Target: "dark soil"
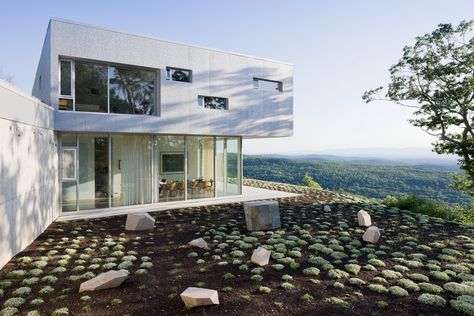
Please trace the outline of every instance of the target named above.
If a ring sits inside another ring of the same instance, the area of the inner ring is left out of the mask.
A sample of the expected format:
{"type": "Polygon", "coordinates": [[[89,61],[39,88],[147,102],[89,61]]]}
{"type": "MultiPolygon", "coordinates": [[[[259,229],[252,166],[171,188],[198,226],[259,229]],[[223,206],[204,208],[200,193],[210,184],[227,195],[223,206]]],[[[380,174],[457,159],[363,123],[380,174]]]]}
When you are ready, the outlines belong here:
{"type": "MultiPolygon", "coordinates": [[[[21,263],[19,259],[26,256],[38,261],[54,248],[59,254],[49,256],[48,263],[39,278],[50,274],[74,239],[79,240],[77,251],[65,266],[67,271],[57,276],[59,281],[49,285],[56,290],[51,294],[41,295],[37,292],[47,284],[41,282],[31,286],[32,292],[25,297],[26,303],[19,307],[20,314],[26,315],[28,311],[37,310],[42,315],[50,315],[55,309],[67,307],[70,315],[175,315],[179,314],[216,315],[428,315],[461,315],[448,306],[443,308],[417,303],[417,298],[421,293],[412,293],[406,298],[395,298],[389,294],[377,294],[364,287],[351,286],[346,280],[333,280],[322,269],[320,275],[314,278],[321,281],[317,285],[302,273],[303,269],[311,266],[306,260],[313,253],[301,245],[302,258],[295,258],[301,266],[294,270],[286,266],[281,272],[271,268],[272,261],[262,274],[263,282],[250,281],[252,264],[249,271],[241,271],[238,264],[233,264],[229,255],[232,245],[221,253],[222,260],[215,261],[211,257],[217,244],[226,240],[208,240],[211,250],[188,247],[188,241],[204,235],[206,231],[227,224],[233,218],[240,233],[250,236],[246,229],[242,204],[229,204],[151,213],[157,220],[154,231],[133,233],[124,230],[126,216],[53,223],[35,242],[9,262],[0,272],[0,280],[10,280],[14,283],[5,290],[5,295],[0,300],[0,310],[7,299],[15,296],[12,292],[21,286],[23,278],[15,279],[8,275],[13,270],[22,269],[26,271],[33,269],[29,264],[21,263]],[[105,271],[101,268],[89,270],[93,258],[110,258],[113,246],[107,251],[99,251],[108,237],[125,247],[122,252],[134,251],[137,259],[130,270],[130,277],[118,288],[92,292],[78,293],[79,285],[85,280],[71,281],[67,277],[92,271],[96,274],[105,271]],[[205,282],[205,287],[219,291],[220,305],[188,310],[184,306],[178,294],[190,286],[195,286],[199,282],[205,282]],[[133,273],[139,269],[142,256],[149,256],[153,265],[144,276],[133,273]],[[295,289],[287,291],[280,287],[282,274],[291,274],[295,289]],[[338,297],[352,304],[348,310],[326,302],[327,297],[338,297]],[[29,301],[41,297],[46,302],[38,306],[30,306],[29,301]],[[388,303],[388,308],[380,310],[375,302],[384,300],[388,303]],[[261,294],[258,290],[260,286],[268,286],[272,291],[268,294],[261,294]],[[302,301],[301,296],[308,293],[314,297],[313,301],[302,301]],[[332,286],[335,281],[344,282],[345,288],[337,289],[332,286]],[[77,263],[81,254],[90,254],[90,259],[77,263]],[[71,271],[77,265],[83,265],[86,269],[80,272],[71,271]],[[223,275],[230,272],[236,278],[225,280],[223,275]],[[198,257],[188,258],[190,252],[198,252],[198,257]],[[221,290],[226,286],[233,287],[229,293],[221,290]],[[121,299],[121,304],[112,305],[113,299],[121,299]],[[92,297],[88,302],[80,299],[85,295],[92,297]],[[228,265],[218,265],[218,261],[228,261],[228,265]],[[196,264],[197,259],[204,259],[206,263],[196,264]],[[200,268],[206,268],[208,272],[199,272],[200,268]]],[[[316,224],[323,222],[331,223],[326,231],[337,237],[341,231],[338,221],[343,219],[349,224],[351,235],[356,236],[356,213],[361,207],[360,203],[326,191],[300,190],[305,194],[298,197],[279,200],[283,228],[287,236],[295,234],[292,227],[295,223],[301,227],[305,224],[311,225],[310,234],[315,235],[321,230],[316,224]],[[332,216],[322,211],[324,204],[330,201],[333,212],[340,212],[339,216],[332,216]]],[[[423,223],[416,222],[412,228],[403,231],[417,239],[419,244],[428,244],[433,241],[453,241],[457,235],[472,236],[472,230],[456,224],[445,222],[437,225],[430,222],[429,230],[423,223]]],[[[393,251],[407,252],[399,249],[407,243],[398,235],[401,225],[407,225],[406,219],[400,215],[394,216],[383,210],[371,213],[372,220],[383,232],[376,250],[382,245],[389,245],[393,251]]],[[[391,268],[396,263],[388,255],[380,258],[388,265],[373,272],[362,270],[356,277],[368,282],[382,270],[391,268]]],[[[439,260],[436,252],[425,252],[415,249],[406,253],[424,253],[428,259],[439,260]]],[[[250,261],[252,249],[244,250],[243,263],[250,261]]],[[[279,190],[298,191],[298,187],[279,186],[279,190]]],[[[425,268],[411,269],[410,273],[428,273],[425,268]]],[[[365,254],[357,259],[362,267],[368,259],[365,254]]],[[[444,292],[443,297],[448,301],[456,297],[444,292]]],[[[344,270],[344,264],[333,264],[336,268],[344,270]]],[[[431,283],[443,286],[442,282],[431,279],[431,283]]],[[[267,235],[258,238],[261,243],[268,239],[267,235]]],[[[261,183],[253,183],[260,186],[275,187],[261,183]]],[[[392,285],[397,281],[387,280],[392,285]]]]}

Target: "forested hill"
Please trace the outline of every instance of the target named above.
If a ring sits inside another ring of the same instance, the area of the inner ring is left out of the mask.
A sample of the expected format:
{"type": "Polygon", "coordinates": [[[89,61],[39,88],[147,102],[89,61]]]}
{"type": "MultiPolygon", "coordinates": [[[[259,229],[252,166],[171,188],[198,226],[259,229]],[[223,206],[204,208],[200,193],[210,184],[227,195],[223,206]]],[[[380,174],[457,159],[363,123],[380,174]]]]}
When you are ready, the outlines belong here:
{"type": "Polygon", "coordinates": [[[334,191],[343,190],[347,192],[373,198],[383,198],[389,195],[397,195],[405,193],[411,193],[443,203],[458,204],[464,204],[468,202],[468,197],[448,187],[451,180],[451,172],[447,171],[409,166],[375,165],[356,164],[343,162],[313,161],[252,156],[245,155],[243,163],[244,167],[244,177],[270,181],[294,184],[301,184],[306,172],[324,188],[334,191]]]}

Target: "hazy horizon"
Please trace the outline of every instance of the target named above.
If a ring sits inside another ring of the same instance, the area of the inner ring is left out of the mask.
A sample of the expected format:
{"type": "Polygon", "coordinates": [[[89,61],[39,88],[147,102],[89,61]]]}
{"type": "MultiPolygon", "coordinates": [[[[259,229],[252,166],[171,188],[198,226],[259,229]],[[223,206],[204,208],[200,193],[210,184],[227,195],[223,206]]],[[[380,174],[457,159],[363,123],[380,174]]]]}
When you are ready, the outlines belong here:
{"type": "Polygon", "coordinates": [[[460,0],[452,2],[438,0],[364,1],[308,1],[283,2],[242,0],[238,2],[204,0],[197,2],[167,1],[163,2],[149,1],[126,2],[109,0],[99,1],[85,0],[74,4],[74,11],[66,0],[33,1],[20,0],[3,3],[0,13],[0,27],[5,31],[0,34],[3,48],[0,52],[0,71],[13,77],[13,83],[29,93],[31,89],[49,19],[56,17],[116,30],[283,61],[294,64],[294,136],[287,138],[244,140],[244,153],[309,153],[347,150],[353,148],[429,148],[435,139],[407,122],[411,115],[411,110],[393,104],[377,102],[366,104],[360,99],[364,91],[386,84],[389,78],[388,68],[401,57],[403,47],[414,42],[415,37],[432,31],[441,23],[457,24],[462,20],[472,19],[474,1],[460,0]]]}

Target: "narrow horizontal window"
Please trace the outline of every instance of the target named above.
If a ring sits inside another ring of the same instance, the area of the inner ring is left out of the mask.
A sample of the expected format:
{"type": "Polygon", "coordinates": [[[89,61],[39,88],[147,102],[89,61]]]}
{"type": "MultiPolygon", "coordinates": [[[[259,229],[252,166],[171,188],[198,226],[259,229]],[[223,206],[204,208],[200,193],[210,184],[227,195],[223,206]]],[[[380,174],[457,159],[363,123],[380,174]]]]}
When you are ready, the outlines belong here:
{"type": "Polygon", "coordinates": [[[204,96],[198,96],[198,105],[202,107],[210,109],[223,110],[228,110],[228,100],[229,99],[220,97],[204,96]]]}
{"type": "Polygon", "coordinates": [[[258,78],[254,78],[253,81],[255,90],[256,89],[266,91],[277,91],[282,92],[283,88],[283,86],[282,82],[258,78]]]}
{"type": "Polygon", "coordinates": [[[59,110],[68,111],[73,111],[73,101],[72,99],[60,98],[59,101],[59,110]]]}
{"type": "Polygon", "coordinates": [[[167,80],[183,82],[191,82],[192,80],[192,71],[190,70],[183,69],[170,67],[166,67],[166,76],[167,80]]]}

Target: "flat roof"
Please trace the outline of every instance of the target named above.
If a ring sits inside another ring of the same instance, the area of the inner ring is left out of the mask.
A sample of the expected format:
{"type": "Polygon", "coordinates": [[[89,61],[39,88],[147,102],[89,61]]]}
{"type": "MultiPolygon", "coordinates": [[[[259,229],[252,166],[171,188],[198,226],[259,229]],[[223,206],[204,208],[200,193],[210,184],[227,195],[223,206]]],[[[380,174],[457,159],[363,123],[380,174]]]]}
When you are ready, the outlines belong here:
{"type": "Polygon", "coordinates": [[[112,32],[129,35],[150,39],[159,41],[191,47],[209,50],[239,56],[248,58],[252,58],[261,60],[293,66],[293,64],[291,63],[259,57],[245,54],[232,52],[218,49],[212,48],[191,44],[174,41],[162,39],[156,37],[143,35],[115,30],[103,27],[100,27],[83,23],[78,22],[64,19],[51,17],[49,22],[54,21],[75,25],[97,29],[112,32]]]}

